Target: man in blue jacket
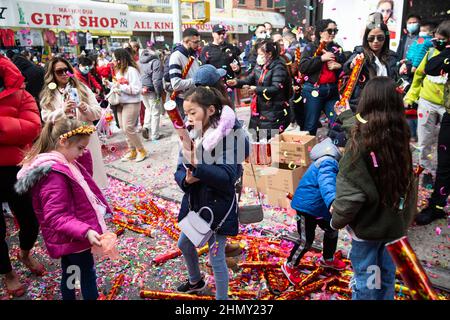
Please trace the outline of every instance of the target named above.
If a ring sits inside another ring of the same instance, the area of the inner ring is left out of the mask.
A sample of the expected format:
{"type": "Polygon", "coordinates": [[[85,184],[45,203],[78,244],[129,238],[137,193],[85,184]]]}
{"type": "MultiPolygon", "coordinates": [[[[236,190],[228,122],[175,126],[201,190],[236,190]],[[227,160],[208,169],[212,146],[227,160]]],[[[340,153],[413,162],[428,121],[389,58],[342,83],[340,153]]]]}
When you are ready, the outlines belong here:
{"type": "Polygon", "coordinates": [[[345,263],[334,256],[337,247],[338,235],[338,231],[332,229],[330,225],[331,215],[329,210],[335,198],[336,190],[336,179],[338,172],[338,162],[342,156],[342,154],[338,147],[344,147],[344,140],[327,138],[312,148],[310,155],[311,159],[314,161],[307,170],[300,182],[293,197],[291,207],[297,211],[297,226],[300,239],[294,246],[287,261],[281,267],[283,272],[293,285],[297,285],[302,279],[298,266],[302,258],[311,247],[315,238],[315,230],[318,225],[324,231],[323,246],[323,257],[319,262],[322,267],[340,270],[345,269],[345,263]]]}

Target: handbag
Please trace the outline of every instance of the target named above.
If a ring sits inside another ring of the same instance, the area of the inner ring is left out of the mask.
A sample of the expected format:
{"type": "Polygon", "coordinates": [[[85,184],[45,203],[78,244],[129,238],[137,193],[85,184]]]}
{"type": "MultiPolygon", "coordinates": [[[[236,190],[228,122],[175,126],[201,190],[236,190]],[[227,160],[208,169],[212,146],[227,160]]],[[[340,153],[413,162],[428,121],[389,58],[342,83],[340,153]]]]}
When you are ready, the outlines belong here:
{"type": "MultiPolygon", "coordinates": [[[[238,217],[240,224],[248,224],[261,222],[264,218],[264,214],[263,210],[262,203],[258,189],[254,170],[252,162],[250,163],[252,170],[256,188],[258,200],[259,200],[259,205],[251,205],[243,206],[238,208],[238,217]]],[[[242,191],[242,175],[239,187],[238,185],[239,191],[238,201],[239,203],[242,191]]]]}
{"type": "Polygon", "coordinates": [[[120,98],[119,93],[113,90],[111,90],[111,92],[105,97],[111,106],[115,106],[120,104],[120,98]]]}
{"type": "MultiPolygon", "coordinates": [[[[199,248],[204,246],[208,241],[220,228],[230,213],[232,209],[235,202],[235,195],[233,201],[227,213],[215,230],[212,230],[211,227],[214,219],[214,215],[211,209],[205,206],[201,208],[196,212],[190,209],[188,213],[178,224],[181,230],[194,245],[195,247],[199,248]],[[209,222],[205,221],[199,214],[204,210],[210,211],[211,217],[209,222]]],[[[190,206],[190,200],[189,202],[189,208],[190,206]]]]}

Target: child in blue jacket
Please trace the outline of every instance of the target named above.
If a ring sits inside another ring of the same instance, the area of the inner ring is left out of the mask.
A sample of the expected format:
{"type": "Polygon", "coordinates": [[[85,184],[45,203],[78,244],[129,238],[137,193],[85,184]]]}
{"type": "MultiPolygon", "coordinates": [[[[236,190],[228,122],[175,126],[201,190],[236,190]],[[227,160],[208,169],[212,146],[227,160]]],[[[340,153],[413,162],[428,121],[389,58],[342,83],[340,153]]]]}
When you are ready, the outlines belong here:
{"type": "Polygon", "coordinates": [[[409,62],[411,63],[412,67],[411,72],[414,73],[421,62],[423,58],[427,52],[433,45],[431,40],[433,37],[433,33],[436,26],[432,23],[425,23],[420,26],[419,38],[413,42],[408,50],[406,57],[409,62]]]}
{"type": "Polygon", "coordinates": [[[343,140],[327,138],[312,148],[310,156],[313,161],[301,180],[292,199],[291,207],[296,210],[298,215],[297,224],[298,232],[300,236],[300,241],[294,245],[288,259],[281,267],[283,272],[294,286],[301,281],[301,276],[297,268],[302,258],[311,247],[315,238],[315,230],[318,225],[324,231],[323,248],[323,257],[319,262],[322,267],[340,270],[345,269],[345,263],[333,256],[336,250],[338,238],[338,231],[334,230],[330,227],[331,216],[329,210],[335,198],[336,190],[336,179],[338,172],[338,162],[342,155],[338,147],[343,146],[343,140]]]}

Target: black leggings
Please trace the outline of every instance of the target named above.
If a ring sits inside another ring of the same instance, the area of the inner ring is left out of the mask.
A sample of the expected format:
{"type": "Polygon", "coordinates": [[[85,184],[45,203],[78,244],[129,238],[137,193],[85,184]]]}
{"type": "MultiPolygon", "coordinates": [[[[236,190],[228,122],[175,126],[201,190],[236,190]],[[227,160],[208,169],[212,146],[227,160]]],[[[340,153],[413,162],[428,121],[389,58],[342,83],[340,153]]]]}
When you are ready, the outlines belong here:
{"type": "MultiPolygon", "coordinates": [[[[23,250],[31,250],[36,242],[39,230],[38,222],[33,209],[30,195],[18,195],[14,190],[14,185],[16,181],[16,177],[19,167],[13,166],[4,166],[0,168],[0,203],[7,202],[13,213],[20,227],[19,235],[20,247],[23,250]]],[[[12,268],[9,256],[8,246],[6,242],[6,225],[5,218],[2,211],[0,214],[0,274],[5,274],[11,272],[12,268]]]]}
{"type": "Polygon", "coordinates": [[[313,216],[299,211],[297,211],[297,226],[300,237],[300,242],[295,244],[291,251],[288,261],[289,262],[296,266],[300,263],[301,258],[310,250],[315,238],[315,231],[317,226],[324,230],[323,249],[323,255],[324,259],[333,259],[337,247],[338,235],[338,231],[331,229],[329,221],[322,219],[317,219],[313,216]]]}

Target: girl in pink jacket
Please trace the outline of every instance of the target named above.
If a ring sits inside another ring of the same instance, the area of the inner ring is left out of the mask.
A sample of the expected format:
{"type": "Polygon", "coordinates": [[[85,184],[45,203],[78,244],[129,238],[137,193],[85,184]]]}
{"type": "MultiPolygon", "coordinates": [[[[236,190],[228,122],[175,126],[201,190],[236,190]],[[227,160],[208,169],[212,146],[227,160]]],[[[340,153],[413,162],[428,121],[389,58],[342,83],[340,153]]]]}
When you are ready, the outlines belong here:
{"type": "Polygon", "coordinates": [[[96,283],[96,275],[93,256],[90,250],[92,246],[101,246],[100,235],[106,231],[106,225],[103,217],[106,212],[111,212],[106,200],[92,178],[92,160],[86,148],[89,142],[90,135],[94,132],[94,128],[74,119],[64,118],[54,122],[47,122],[39,138],[23,162],[23,168],[18,172],[15,188],[18,193],[31,192],[32,200],[36,215],[41,227],[43,238],[51,258],[61,258],[62,271],[61,290],[63,300],[75,300],[75,282],[79,281],[84,300],[94,300],[98,298],[98,291],[96,283]]]}

